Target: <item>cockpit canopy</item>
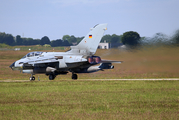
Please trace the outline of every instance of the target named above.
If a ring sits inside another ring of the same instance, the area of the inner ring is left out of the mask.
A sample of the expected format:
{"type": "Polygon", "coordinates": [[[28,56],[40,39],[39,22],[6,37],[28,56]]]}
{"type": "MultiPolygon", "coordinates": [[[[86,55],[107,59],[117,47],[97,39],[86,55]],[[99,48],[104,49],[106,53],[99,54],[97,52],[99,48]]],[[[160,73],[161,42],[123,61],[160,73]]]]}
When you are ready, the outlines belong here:
{"type": "Polygon", "coordinates": [[[44,52],[35,51],[37,52],[31,52],[26,55],[21,59],[23,59],[27,57],[30,57],[39,56],[44,52]]]}

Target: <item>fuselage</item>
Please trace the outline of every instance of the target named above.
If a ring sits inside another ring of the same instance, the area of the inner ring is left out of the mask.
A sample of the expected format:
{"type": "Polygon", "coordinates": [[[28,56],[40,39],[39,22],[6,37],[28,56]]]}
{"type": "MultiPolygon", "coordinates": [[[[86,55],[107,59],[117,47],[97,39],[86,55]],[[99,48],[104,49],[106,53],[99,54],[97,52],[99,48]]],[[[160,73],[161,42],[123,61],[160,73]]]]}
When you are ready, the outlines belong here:
{"type": "Polygon", "coordinates": [[[32,65],[37,64],[41,64],[52,63],[59,62],[59,66],[56,66],[57,69],[63,68],[67,69],[75,67],[80,66],[79,62],[84,62],[86,61],[87,63],[87,59],[84,56],[79,54],[80,55],[74,55],[70,53],[66,52],[33,52],[29,53],[19,60],[18,60],[11,65],[10,67],[14,70],[22,70],[27,69],[23,66],[26,64],[32,65]],[[79,64],[74,64],[77,63],[79,64]]]}

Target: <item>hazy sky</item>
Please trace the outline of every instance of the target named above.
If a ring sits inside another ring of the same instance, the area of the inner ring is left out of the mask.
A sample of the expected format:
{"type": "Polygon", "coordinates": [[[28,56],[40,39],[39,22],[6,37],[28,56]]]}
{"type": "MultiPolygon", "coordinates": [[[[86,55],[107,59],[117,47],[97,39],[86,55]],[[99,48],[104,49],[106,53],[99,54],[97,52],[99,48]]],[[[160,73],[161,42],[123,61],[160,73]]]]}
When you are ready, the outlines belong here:
{"type": "Polygon", "coordinates": [[[120,35],[127,31],[135,31],[139,33],[141,37],[145,36],[148,37],[152,37],[156,33],[161,32],[169,36],[173,34],[179,27],[179,0],[1,0],[0,5],[0,32],[4,32],[12,34],[13,36],[20,35],[23,37],[39,38],[40,39],[44,36],[48,36],[52,40],[61,39],[65,34],[72,35],[79,37],[85,36],[89,32],[90,28],[100,23],[108,23],[108,29],[104,34],[115,34],[120,35]]]}

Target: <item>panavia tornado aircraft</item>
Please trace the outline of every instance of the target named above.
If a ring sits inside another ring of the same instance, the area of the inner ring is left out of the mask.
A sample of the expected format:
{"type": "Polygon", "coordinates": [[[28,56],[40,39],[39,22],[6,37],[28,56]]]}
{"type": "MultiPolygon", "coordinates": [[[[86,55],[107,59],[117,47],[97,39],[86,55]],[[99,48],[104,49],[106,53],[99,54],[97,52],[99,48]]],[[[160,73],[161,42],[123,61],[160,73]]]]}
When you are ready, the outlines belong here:
{"type": "Polygon", "coordinates": [[[35,77],[32,75],[39,74],[45,74],[49,76],[49,80],[54,80],[56,76],[62,74],[66,74],[69,72],[73,73],[72,74],[72,79],[76,80],[78,77],[76,73],[90,73],[105,69],[112,69],[115,67],[111,64],[114,63],[120,63],[123,61],[119,61],[101,60],[100,56],[95,56],[96,51],[98,47],[98,45],[103,35],[105,30],[107,30],[107,24],[99,24],[91,28],[91,30],[77,46],[71,46],[71,50],[70,50],[66,52],[31,52],[29,53],[19,60],[18,60],[11,65],[9,67],[13,70],[19,70],[23,72],[23,73],[27,73],[31,74],[30,80],[35,80],[35,77]],[[100,64],[99,66],[95,66],[95,65],[100,64]]]}

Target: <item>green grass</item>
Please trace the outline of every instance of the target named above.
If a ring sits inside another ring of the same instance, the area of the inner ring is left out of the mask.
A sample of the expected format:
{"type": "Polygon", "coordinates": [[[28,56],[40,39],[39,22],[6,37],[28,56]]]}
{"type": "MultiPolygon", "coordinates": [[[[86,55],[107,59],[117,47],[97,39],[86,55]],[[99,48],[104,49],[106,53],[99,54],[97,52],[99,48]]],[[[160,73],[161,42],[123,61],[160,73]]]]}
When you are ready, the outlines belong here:
{"type": "Polygon", "coordinates": [[[157,119],[179,119],[179,81],[84,81],[80,80],[76,81],[66,80],[57,80],[55,81],[26,82],[8,83],[0,83],[0,119],[92,119],[157,119]]]}
{"type": "Polygon", "coordinates": [[[0,48],[10,48],[12,47],[8,45],[3,43],[0,43],[0,48]]]}

